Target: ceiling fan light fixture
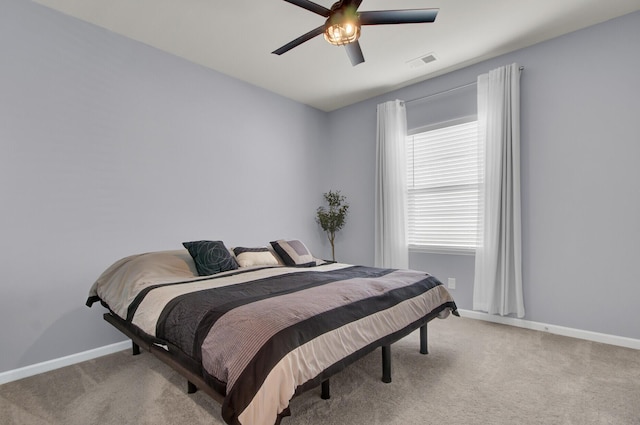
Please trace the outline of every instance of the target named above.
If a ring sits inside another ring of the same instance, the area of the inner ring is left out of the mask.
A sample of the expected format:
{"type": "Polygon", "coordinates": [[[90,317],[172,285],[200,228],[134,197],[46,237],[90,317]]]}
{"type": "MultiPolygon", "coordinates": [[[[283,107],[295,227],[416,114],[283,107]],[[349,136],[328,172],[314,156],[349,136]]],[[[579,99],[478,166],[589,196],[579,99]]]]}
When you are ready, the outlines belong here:
{"type": "Polygon", "coordinates": [[[329,26],[325,29],[324,36],[327,41],[331,44],[339,46],[348,44],[353,42],[359,39],[360,33],[360,29],[359,25],[355,25],[348,23],[346,24],[337,24],[329,26]]]}
{"type": "Polygon", "coordinates": [[[337,12],[331,15],[327,20],[325,26],[324,37],[330,44],[338,46],[345,45],[357,41],[360,36],[360,25],[357,13],[342,12],[337,12]]]}

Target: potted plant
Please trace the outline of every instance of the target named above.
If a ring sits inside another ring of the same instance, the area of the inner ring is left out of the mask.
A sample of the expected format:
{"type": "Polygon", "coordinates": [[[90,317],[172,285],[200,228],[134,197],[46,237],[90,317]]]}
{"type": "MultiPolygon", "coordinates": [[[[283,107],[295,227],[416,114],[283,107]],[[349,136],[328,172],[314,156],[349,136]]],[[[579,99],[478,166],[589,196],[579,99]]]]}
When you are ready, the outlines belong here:
{"type": "Polygon", "coordinates": [[[331,245],[332,253],[332,260],[335,261],[335,248],[334,244],[336,231],[337,232],[344,227],[349,206],[346,202],[346,197],[339,192],[341,191],[330,191],[323,194],[324,198],[328,205],[328,209],[323,206],[318,207],[317,211],[316,220],[318,223],[326,233],[331,245]]]}

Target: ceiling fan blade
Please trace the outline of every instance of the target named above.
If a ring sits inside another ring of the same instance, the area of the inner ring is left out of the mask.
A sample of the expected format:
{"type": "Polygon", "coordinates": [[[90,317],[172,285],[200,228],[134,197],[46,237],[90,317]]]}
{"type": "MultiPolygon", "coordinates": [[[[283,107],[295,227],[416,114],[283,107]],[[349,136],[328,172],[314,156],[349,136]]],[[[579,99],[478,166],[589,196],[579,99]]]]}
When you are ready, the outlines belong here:
{"type": "Polygon", "coordinates": [[[303,35],[288,43],[276,50],[271,53],[275,54],[280,55],[292,49],[324,32],[324,25],[316,28],[303,35]]]}
{"type": "Polygon", "coordinates": [[[285,1],[298,6],[305,9],[320,15],[324,17],[329,17],[330,13],[331,13],[330,9],[325,8],[325,7],[315,3],[308,0],[283,0],[285,1]]]}
{"type": "Polygon", "coordinates": [[[365,61],[363,54],[358,41],[356,41],[345,45],[345,48],[353,67],[365,61]]]}
{"type": "Polygon", "coordinates": [[[359,13],[360,25],[377,25],[394,24],[417,23],[421,23],[434,22],[438,13],[438,9],[411,9],[407,10],[368,11],[359,13]]]}

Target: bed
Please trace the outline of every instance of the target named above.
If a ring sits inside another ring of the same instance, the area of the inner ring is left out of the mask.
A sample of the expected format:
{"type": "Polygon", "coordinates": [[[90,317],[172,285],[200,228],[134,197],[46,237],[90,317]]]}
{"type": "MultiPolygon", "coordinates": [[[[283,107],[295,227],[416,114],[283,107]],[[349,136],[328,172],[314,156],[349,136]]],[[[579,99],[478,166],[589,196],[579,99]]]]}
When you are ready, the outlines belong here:
{"type": "Polygon", "coordinates": [[[358,266],[314,259],[301,241],[274,241],[267,247],[227,249],[221,241],[200,241],[184,243],[185,249],[144,253],[123,258],[107,269],[90,288],[87,306],[99,301],[108,311],[103,318],[133,340],[134,355],[142,348],[153,353],[188,379],[188,392],[201,389],[221,403],[222,417],[229,425],[273,425],[289,414],[289,402],[296,395],[322,384],[323,398],[329,398],[329,378],[359,358],[379,347],[383,347],[383,381],[390,382],[390,344],[419,328],[421,332],[421,352],[426,353],[427,322],[457,313],[454,300],[438,279],[423,272],[358,266]]]}

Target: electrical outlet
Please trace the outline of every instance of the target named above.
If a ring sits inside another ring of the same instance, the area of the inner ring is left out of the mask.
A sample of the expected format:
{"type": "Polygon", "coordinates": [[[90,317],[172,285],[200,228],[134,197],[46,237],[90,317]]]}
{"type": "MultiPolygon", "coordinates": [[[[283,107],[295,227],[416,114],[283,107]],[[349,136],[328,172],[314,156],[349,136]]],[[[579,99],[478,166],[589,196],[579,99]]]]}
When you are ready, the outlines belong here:
{"type": "Polygon", "coordinates": [[[448,278],[448,288],[451,289],[455,289],[456,287],[456,279],[454,278],[448,278]]]}

